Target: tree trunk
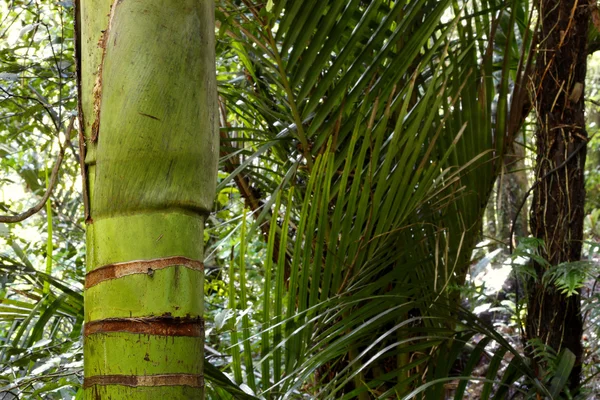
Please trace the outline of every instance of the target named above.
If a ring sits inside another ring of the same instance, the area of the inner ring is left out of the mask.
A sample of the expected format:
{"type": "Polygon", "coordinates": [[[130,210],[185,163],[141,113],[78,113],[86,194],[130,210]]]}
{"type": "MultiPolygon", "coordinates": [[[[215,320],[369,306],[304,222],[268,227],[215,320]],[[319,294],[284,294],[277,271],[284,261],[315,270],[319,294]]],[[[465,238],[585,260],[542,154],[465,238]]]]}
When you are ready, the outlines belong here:
{"type": "Polygon", "coordinates": [[[528,235],[527,228],[527,214],[524,210],[517,210],[525,195],[525,190],[528,185],[524,159],[525,157],[525,152],[522,146],[512,143],[504,155],[503,172],[499,179],[499,187],[497,199],[498,219],[498,237],[503,241],[507,243],[515,239],[510,236],[511,230],[514,224],[513,233],[515,237],[525,237],[528,235]],[[518,211],[522,212],[517,215],[518,211]]]}
{"type": "Polygon", "coordinates": [[[202,399],[204,395],[203,360],[203,222],[211,207],[215,188],[218,147],[218,129],[214,43],[214,2],[210,0],[81,0],[77,12],[80,118],[83,134],[81,141],[86,152],[84,164],[87,230],[87,271],[85,285],[84,384],[87,399],[202,399]]]}
{"type": "MultiPolygon", "coordinates": [[[[553,266],[566,262],[580,260],[583,234],[584,174],[587,134],[585,129],[583,92],[586,70],[586,45],[589,11],[589,3],[576,0],[542,0],[539,5],[541,22],[540,43],[536,69],[536,115],[538,119],[537,142],[536,183],[530,219],[531,232],[536,237],[544,240],[546,247],[542,252],[546,260],[553,266]]],[[[528,314],[526,328],[528,339],[538,338],[557,351],[567,348],[576,355],[576,363],[569,378],[569,387],[574,390],[580,382],[582,351],[581,339],[582,325],[579,294],[567,297],[551,284],[542,285],[541,278],[547,267],[534,265],[539,279],[528,282],[528,314]]]]}

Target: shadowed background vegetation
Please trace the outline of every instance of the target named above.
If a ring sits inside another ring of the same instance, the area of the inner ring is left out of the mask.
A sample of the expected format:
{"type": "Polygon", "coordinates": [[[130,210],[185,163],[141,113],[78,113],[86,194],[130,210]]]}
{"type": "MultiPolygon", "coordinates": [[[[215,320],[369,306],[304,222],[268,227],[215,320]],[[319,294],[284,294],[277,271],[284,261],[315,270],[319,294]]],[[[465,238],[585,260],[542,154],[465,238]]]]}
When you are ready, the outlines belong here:
{"type": "MultiPolygon", "coordinates": [[[[217,65],[221,146],[217,199],[205,232],[206,370],[209,398],[316,398],[320,399],[423,398],[584,398],[597,390],[598,355],[597,260],[599,231],[597,115],[597,62],[591,57],[586,88],[589,142],[586,174],[585,233],[582,260],[554,266],[540,279],[529,261],[543,262],[543,242],[528,236],[526,191],[534,184],[536,112],[533,91],[539,14],[533,1],[485,1],[422,0],[402,1],[321,0],[260,2],[224,0],[217,2],[217,65]],[[574,353],[525,337],[526,279],[532,279],[568,294],[581,293],[585,326],[582,386],[568,388],[567,380],[577,361],[574,353]]],[[[0,208],[9,216],[37,204],[49,187],[54,190],[40,213],[17,225],[0,224],[1,318],[0,379],[5,398],[80,398],[82,374],[81,331],[83,316],[84,227],[76,131],[64,137],[77,106],[74,82],[72,2],[12,1],[1,4],[0,83],[0,180],[0,208]],[[56,184],[51,182],[53,164],[64,153],[56,184]]],[[[592,24],[588,48],[592,49],[597,32],[592,24]]]]}

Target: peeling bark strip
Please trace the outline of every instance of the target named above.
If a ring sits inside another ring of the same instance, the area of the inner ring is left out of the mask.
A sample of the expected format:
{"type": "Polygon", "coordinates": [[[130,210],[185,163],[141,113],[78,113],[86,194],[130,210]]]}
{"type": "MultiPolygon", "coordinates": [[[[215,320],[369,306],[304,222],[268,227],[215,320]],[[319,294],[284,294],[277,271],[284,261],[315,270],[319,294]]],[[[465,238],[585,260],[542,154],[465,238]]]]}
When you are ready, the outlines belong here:
{"type": "Polygon", "coordinates": [[[91,128],[91,138],[92,142],[96,142],[98,137],[100,126],[100,119],[102,99],[102,92],[103,86],[102,78],[108,40],[111,30],[117,7],[123,0],[115,0],[111,6],[110,11],[108,25],[105,31],[103,31],[100,39],[98,45],[102,50],[101,61],[97,71],[96,80],[94,85],[92,94],[94,103],[93,109],[94,117],[94,121],[91,128]]]}
{"type": "Polygon", "coordinates": [[[78,126],[79,125],[78,133],[80,154],[79,155],[79,160],[82,179],[82,193],[84,205],[84,219],[86,223],[90,223],[89,198],[87,180],[87,171],[85,161],[86,154],[85,133],[85,121],[82,101],[83,95],[81,77],[82,70],[81,63],[82,56],[81,45],[81,7],[80,0],[75,0],[74,5],[74,33],[76,76],[77,100],[78,126]]]}
{"type": "Polygon", "coordinates": [[[195,374],[165,374],[161,375],[144,375],[140,376],[126,375],[109,375],[85,377],[83,387],[86,389],[96,385],[117,385],[135,387],[178,386],[188,386],[198,388],[204,387],[204,379],[203,375],[195,374]]]}
{"type": "Polygon", "coordinates": [[[151,277],[154,271],[170,267],[180,266],[199,271],[204,271],[204,264],[199,261],[190,259],[185,257],[177,256],[159,259],[135,261],[106,265],[89,272],[86,274],[85,283],[85,288],[87,289],[107,280],[117,279],[128,275],[139,274],[146,274],[151,277]]]}
{"type": "Polygon", "coordinates": [[[84,323],[84,337],[98,333],[119,332],[148,335],[165,336],[202,337],[204,322],[203,318],[178,318],[167,316],[159,317],[135,318],[117,319],[109,319],[84,323]]]}

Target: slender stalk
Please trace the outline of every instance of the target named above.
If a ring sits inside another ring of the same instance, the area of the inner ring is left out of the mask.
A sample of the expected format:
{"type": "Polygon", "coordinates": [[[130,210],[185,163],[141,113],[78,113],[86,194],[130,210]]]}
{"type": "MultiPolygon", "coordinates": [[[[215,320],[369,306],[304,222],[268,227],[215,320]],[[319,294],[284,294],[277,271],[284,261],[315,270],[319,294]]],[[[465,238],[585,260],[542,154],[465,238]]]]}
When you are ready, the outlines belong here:
{"type": "Polygon", "coordinates": [[[254,375],[254,371],[250,338],[250,323],[248,315],[245,311],[248,305],[247,302],[247,296],[246,267],[245,263],[246,241],[246,230],[247,210],[244,208],[242,223],[240,243],[240,256],[239,260],[240,270],[240,304],[244,314],[242,317],[242,325],[244,358],[246,369],[246,376],[249,387],[256,392],[256,385],[254,375]]]}
{"type": "MultiPolygon", "coordinates": [[[[47,223],[47,232],[46,255],[46,269],[45,271],[47,275],[51,275],[52,271],[53,238],[52,207],[51,201],[49,198],[46,203],[47,223]]],[[[46,167],[45,171],[46,189],[48,192],[50,189],[50,183],[49,179],[48,170],[46,167]]],[[[50,285],[49,281],[45,281],[43,291],[44,295],[48,294],[50,289],[50,285]]]]}

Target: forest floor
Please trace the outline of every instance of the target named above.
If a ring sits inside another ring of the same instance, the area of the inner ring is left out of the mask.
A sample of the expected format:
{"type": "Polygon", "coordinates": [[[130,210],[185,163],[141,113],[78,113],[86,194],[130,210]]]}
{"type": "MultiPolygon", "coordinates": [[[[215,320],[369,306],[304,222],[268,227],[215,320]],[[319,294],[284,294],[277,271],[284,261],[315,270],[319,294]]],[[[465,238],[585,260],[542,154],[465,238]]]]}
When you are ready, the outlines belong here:
{"type": "MultiPolygon", "coordinates": [[[[516,315],[515,304],[523,302],[523,288],[516,284],[510,257],[500,252],[491,252],[480,258],[472,266],[470,281],[464,296],[464,306],[471,310],[503,336],[520,354],[524,354],[524,345],[522,325],[524,321],[523,317],[519,320],[516,315]]],[[[581,307],[584,320],[584,333],[582,337],[584,348],[583,370],[585,385],[585,394],[578,398],[590,400],[600,399],[600,281],[600,275],[596,275],[588,279],[581,291],[582,295],[581,307]]],[[[486,349],[479,362],[471,375],[485,380],[488,366],[498,344],[492,342],[486,349]]],[[[473,379],[467,386],[464,399],[480,400],[484,382],[473,379]]],[[[527,398],[518,389],[527,390],[517,381],[508,398],[513,399],[527,398]]],[[[514,356],[508,351],[502,362],[503,366],[496,377],[499,382],[505,370],[514,356]]],[[[447,385],[447,399],[454,399],[454,390],[459,381],[447,385]]],[[[587,258],[595,265],[595,271],[600,267],[600,254],[595,254],[587,258]]],[[[472,344],[476,345],[483,336],[475,335],[472,339],[472,344]]],[[[520,309],[520,315],[525,316],[525,309],[520,309]]]]}

